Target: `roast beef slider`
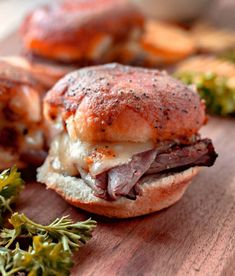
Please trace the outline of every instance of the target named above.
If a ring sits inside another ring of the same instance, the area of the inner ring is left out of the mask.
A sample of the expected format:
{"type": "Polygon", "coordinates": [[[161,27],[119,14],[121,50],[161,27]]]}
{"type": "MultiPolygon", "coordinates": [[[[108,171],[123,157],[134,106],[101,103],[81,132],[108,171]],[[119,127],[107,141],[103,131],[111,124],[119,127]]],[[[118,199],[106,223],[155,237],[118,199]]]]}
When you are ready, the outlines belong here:
{"type": "Polygon", "coordinates": [[[202,166],[212,166],[217,156],[211,140],[207,138],[201,139],[199,130],[206,121],[205,106],[195,91],[161,71],[120,65],[116,63],[84,68],[69,74],[59,81],[48,93],[44,101],[44,114],[53,136],[49,154],[44,164],[38,171],[38,180],[55,190],[69,202],[76,206],[98,214],[114,217],[128,217],[146,214],[169,206],[180,199],[193,177],[202,166]]]}

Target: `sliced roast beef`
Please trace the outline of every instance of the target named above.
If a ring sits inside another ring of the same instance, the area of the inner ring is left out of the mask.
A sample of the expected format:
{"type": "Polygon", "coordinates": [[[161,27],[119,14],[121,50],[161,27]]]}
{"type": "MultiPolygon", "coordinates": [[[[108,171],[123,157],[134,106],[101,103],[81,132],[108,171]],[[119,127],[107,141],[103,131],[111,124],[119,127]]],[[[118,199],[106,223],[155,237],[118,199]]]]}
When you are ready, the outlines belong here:
{"type": "Polygon", "coordinates": [[[81,168],[78,168],[78,170],[80,174],[81,177],[88,186],[93,190],[95,195],[98,197],[103,198],[107,198],[107,183],[108,185],[107,177],[107,173],[102,173],[95,178],[94,178],[87,172],[81,168]]]}
{"type": "Polygon", "coordinates": [[[126,195],[130,192],[133,187],[145,172],[149,169],[155,158],[157,150],[155,149],[140,154],[134,155],[131,161],[127,164],[121,165],[109,170],[108,175],[108,193],[111,199],[116,199],[122,195],[126,195]]]}
{"type": "Polygon", "coordinates": [[[212,143],[210,139],[204,139],[197,142],[192,145],[184,146],[180,145],[176,145],[170,148],[165,152],[157,155],[154,161],[151,165],[148,171],[146,171],[145,175],[159,173],[165,171],[176,168],[190,167],[197,166],[208,166],[208,167],[213,165],[217,155],[214,150],[212,143]]]}
{"type": "Polygon", "coordinates": [[[204,140],[199,140],[190,145],[183,145],[169,144],[162,147],[158,148],[134,155],[132,159],[129,163],[115,167],[106,172],[104,172],[94,178],[90,176],[90,174],[81,169],[79,169],[80,174],[84,181],[93,189],[96,196],[107,199],[115,200],[122,196],[126,196],[129,198],[134,199],[136,195],[132,192],[135,191],[134,186],[137,184],[141,177],[153,174],[158,174],[168,172],[178,172],[190,167],[199,166],[212,166],[217,156],[211,141],[210,139],[202,139],[204,140]]]}

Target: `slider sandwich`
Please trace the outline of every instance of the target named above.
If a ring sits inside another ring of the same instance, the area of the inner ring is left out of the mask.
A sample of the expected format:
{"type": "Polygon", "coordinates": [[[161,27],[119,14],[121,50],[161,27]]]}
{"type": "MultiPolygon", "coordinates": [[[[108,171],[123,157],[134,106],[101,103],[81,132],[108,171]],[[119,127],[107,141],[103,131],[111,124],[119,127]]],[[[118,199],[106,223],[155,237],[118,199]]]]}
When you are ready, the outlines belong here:
{"type": "Polygon", "coordinates": [[[56,129],[58,134],[53,138],[48,156],[45,162],[38,170],[38,180],[57,192],[70,203],[87,211],[110,217],[132,217],[147,214],[170,206],[181,198],[192,179],[198,172],[200,166],[212,166],[217,156],[211,140],[207,138],[201,138],[198,132],[206,120],[204,103],[195,91],[161,71],[113,64],[109,64],[84,68],[66,75],[47,94],[44,101],[44,112],[45,118],[52,132],[56,129]]]}
{"type": "Polygon", "coordinates": [[[38,80],[33,77],[30,73],[5,61],[0,60],[0,169],[4,169],[16,165],[20,168],[23,168],[30,164],[37,166],[41,164],[46,155],[45,150],[44,131],[43,133],[42,117],[41,98],[44,91],[44,88],[38,80]]]}
{"type": "Polygon", "coordinates": [[[76,68],[85,66],[105,63],[113,61],[113,56],[112,52],[114,47],[116,49],[120,47],[131,37],[138,35],[142,29],[144,21],[142,14],[130,3],[126,0],[64,0],[59,2],[44,6],[36,9],[27,16],[22,24],[21,31],[25,55],[29,59],[32,66],[41,69],[43,68],[58,79],[68,72],[65,70],[72,71],[76,68]],[[51,69],[55,67],[55,72],[51,69]]]}

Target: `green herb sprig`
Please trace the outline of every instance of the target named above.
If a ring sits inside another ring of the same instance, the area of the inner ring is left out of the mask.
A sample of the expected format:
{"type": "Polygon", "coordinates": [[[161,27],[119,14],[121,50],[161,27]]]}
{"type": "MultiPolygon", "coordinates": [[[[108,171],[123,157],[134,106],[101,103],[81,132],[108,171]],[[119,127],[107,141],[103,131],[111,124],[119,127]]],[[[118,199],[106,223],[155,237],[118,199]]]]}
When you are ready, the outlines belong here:
{"type": "Polygon", "coordinates": [[[235,49],[232,49],[228,50],[219,54],[218,57],[225,60],[230,62],[235,63],[235,49]]]}
{"type": "Polygon", "coordinates": [[[97,223],[93,220],[89,219],[85,221],[73,223],[68,217],[63,217],[55,220],[50,224],[45,226],[34,222],[28,218],[23,214],[14,213],[9,220],[9,221],[13,228],[10,229],[6,228],[2,229],[0,236],[1,245],[5,246],[0,248],[0,271],[3,276],[15,275],[16,272],[25,272],[27,275],[32,276],[40,275],[51,276],[69,275],[69,271],[73,264],[72,259],[73,252],[88,241],[92,237],[92,233],[97,223]],[[33,242],[31,247],[29,246],[28,250],[22,250],[19,243],[16,242],[19,237],[27,238],[31,238],[33,242]],[[11,248],[15,242],[16,244],[15,248],[11,249],[11,248]]]}
{"type": "Polygon", "coordinates": [[[20,246],[17,242],[15,249],[11,250],[7,248],[0,248],[0,269],[1,275],[5,276],[9,276],[14,275],[18,272],[22,272],[29,276],[44,275],[48,275],[65,276],[70,274],[70,270],[73,264],[72,259],[72,252],[63,250],[63,246],[61,243],[45,242],[42,236],[34,236],[33,239],[32,248],[31,245],[27,251],[20,249],[20,246]]]}
{"type": "MultiPolygon", "coordinates": [[[[92,237],[92,233],[96,225],[96,221],[90,219],[75,223],[67,216],[55,219],[50,225],[42,225],[31,220],[25,214],[14,213],[9,220],[12,228],[3,228],[0,232],[0,263],[0,275],[7,276],[18,275],[18,273],[23,273],[23,275],[35,276],[39,275],[48,276],[65,276],[70,274],[70,270],[73,264],[72,260],[73,252],[84,244],[92,237]],[[33,241],[29,244],[28,249],[23,250],[18,238],[24,238],[29,241],[33,241]]],[[[24,182],[21,177],[15,166],[11,169],[3,171],[0,175],[0,218],[3,219],[3,214],[8,210],[12,212],[10,205],[14,202],[24,186],[24,182]]]]}
{"type": "Polygon", "coordinates": [[[0,175],[0,222],[2,222],[2,217],[3,215],[7,210],[11,212],[12,211],[10,205],[13,203],[24,187],[24,181],[22,180],[20,172],[19,173],[17,169],[15,166],[10,169],[4,170],[0,175]]]}
{"type": "Polygon", "coordinates": [[[9,221],[13,228],[11,229],[4,228],[0,234],[0,244],[8,247],[14,242],[16,238],[20,236],[29,237],[36,235],[41,236],[45,241],[50,242],[59,242],[63,245],[63,249],[71,251],[78,248],[82,245],[86,243],[92,236],[92,232],[96,225],[96,221],[89,219],[85,221],[73,223],[73,221],[66,216],[59,218],[55,219],[51,224],[45,226],[34,222],[28,218],[23,214],[14,213],[9,221]]]}
{"type": "Polygon", "coordinates": [[[174,75],[186,84],[194,84],[196,87],[199,94],[201,98],[205,100],[208,112],[213,114],[225,116],[235,113],[235,87],[230,87],[228,78],[223,76],[219,76],[216,74],[208,72],[209,73],[183,72],[178,72],[174,75]]]}

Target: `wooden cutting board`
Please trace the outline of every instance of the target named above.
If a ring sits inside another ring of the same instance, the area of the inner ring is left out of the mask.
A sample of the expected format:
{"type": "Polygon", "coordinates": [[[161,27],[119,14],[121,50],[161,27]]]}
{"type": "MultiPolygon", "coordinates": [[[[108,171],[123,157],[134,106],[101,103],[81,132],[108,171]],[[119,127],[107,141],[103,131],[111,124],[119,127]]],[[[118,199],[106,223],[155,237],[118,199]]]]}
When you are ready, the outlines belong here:
{"type": "MultiPolygon", "coordinates": [[[[193,182],[180,202],[169,208],[159,212],[143,217],[125,220],[118,220],[101,218],[72,207],[60,198],[55,192],[45,189],[44,185],[35,182],[28,183],[17,204],[16,210],[26,213],[30,218],[42,223],[48,223],[59,216],[70,215],[75,219],[82,219],[92,217],[98,221],[98,226],[94,233],[93,239],[76,254],[72,275],[189,275],[235,275],[235,119],[226,119],[212,117],[202,131],[203,136],[212,137],[216,149],[219,154],[216,164],[211,168],[205,168],[193,182]]],[[[0,55],[17,54],[20,48],[19,39],[15,33],[0,43],[0,55]]]]}

